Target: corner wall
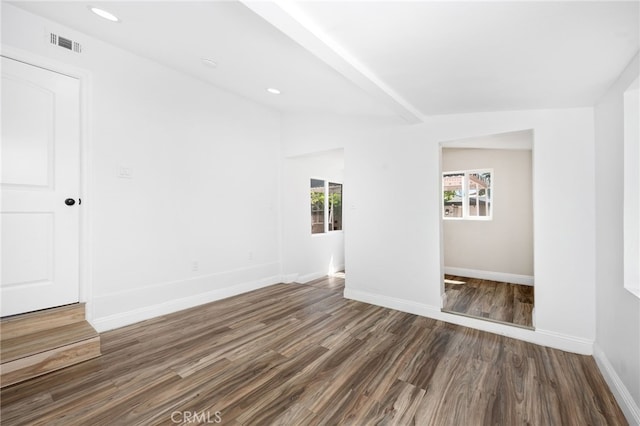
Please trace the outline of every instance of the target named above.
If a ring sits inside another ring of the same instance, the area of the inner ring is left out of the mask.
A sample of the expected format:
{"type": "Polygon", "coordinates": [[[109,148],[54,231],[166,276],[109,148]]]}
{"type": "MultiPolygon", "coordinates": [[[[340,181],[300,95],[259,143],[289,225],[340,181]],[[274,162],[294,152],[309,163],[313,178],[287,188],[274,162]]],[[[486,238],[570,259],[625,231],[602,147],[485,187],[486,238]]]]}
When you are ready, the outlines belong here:
{"type": "Polygon", "coordinates": [[[595,201],[596,221],[596,358],[630,423],[640,425],[640,299],[624,288],[623,247],[624,226],[623,222],[624,122],[623,93],[640,73],[639,59],[637,55],[617,81],[600,100],[595,109],[595,147],[596,197],[595,201]]]}
{"type": "Polygon", "coordinates": [[[92,324],[101,331],[203,303],[280,281],[279,220],[280,114],[193,78],[2,2],[2,44],[40,57],[84,70],[91,74],[89,159],[92,165],[89,176],[89,194],[83,194],[83,209],[89,209],[91,228],[90,280],[87,307],[92,324]],[[45,29],[79,40],[83,46],[83,53],[78,54],[49,45],[44,38],[45,29]],[[118,178],[119,167],[129,168],[133,174],[130,179],[118,178]]]}

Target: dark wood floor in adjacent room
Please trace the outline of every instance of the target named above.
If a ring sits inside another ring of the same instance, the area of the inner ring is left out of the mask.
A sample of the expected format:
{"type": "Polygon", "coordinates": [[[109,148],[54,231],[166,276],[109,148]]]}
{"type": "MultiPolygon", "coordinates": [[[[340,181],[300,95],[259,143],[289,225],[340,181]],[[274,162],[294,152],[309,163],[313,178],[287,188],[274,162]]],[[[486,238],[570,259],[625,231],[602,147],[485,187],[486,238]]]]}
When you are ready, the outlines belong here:
{"type": "Polygon", "coordinates": [[[445,280],[452,280],[463,284],[454,284],[445,282],[445,291],[446,297],[443,310],[498,322],[508,323],[528,328],[533,328],[532,314],[534,305],[534,287],[530,286],[494,281],[449,275],[445,275],[445,280]]]}
{"type": "Polygon", "coordinates": [[[281,284],[102,334],[103,357],[1,390],[2,425],[26,424],[67,425],[135,425],[172,424],[187,412],[229,425],[339,425],[389,424],[408,425],[622,425],[627,424],[592,357],[573,354],[342,298],[343,279],[335,277],[314,281],[311,285],[281,284]]]}

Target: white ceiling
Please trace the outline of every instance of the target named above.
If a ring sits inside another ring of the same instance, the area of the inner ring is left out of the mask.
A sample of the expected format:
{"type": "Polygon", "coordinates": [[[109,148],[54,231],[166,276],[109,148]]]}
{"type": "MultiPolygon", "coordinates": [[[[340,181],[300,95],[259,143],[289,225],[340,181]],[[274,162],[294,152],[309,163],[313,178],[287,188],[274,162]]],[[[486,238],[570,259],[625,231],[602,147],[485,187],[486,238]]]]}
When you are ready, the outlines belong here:
{"type": "MultiPolygon", "coordinates": [[[[343,114],[392,115],[392,111],[382,104],[374,102],[368,94],[348,81],[334,70],[240,3],[233,1],[172,2],[164,1],[91,2],[81,1],[66,2],[48,1],[39,2],[19,1],[10,3],[84,33],[203,80],[258,102],[284,111],[335,112],[343,114]],[[89,11],[88,5],[104,8],[120,18],[121,23],[112,23],[98,17],[89,11]],[[201,57],[212,58],[219,66],[214,69],[202,66],[201,57]],[[265,92],[268,87],[279,88],[283,94],[275,96],[265,92]]],[[[90,49],[90,45],[83,43],[83,48],[90,49]]]]}
{"type": "Polygon", "coordinates": [[[318,24],[327,35],[336,41],[425,115],[498,110],[586,106],[594,104],[632,58],[639,48],[639,2],[578,2],[538,1],[476,2],[300,2],[299,7],[318,24]]]}
{"type": "Polygon", "coordinates": [[[427,115],[502,110],[592,106],[640,49],[639,1],[544,2],[458,2],[340,1],[294,2],[283,0],[272,2],[242,2],[91,2],[118,15],[123,21],[114,25],[90,14],[86,2],[12,2],[20,7],[264,104],[286,111],[317,112],[382,116],[400,115],[412,123],[427,115]],[[218,69],[207,69],[200,62],[200,57],[210,57],[219,63],[218,69]],[[268,95],[265,87],[277,87],[284,93],[279,96],[268,95]]]}

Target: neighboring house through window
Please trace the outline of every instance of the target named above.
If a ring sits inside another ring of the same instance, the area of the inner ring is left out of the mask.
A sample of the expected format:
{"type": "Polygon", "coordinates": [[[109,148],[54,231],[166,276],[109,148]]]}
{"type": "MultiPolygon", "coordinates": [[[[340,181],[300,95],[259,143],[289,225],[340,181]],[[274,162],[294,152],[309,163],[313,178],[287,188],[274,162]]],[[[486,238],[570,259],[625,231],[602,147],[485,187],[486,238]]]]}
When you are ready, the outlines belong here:
{"type": "Polygon", "coordinates": [[[475,170],[448,172],[443,172],[442,183],[443,197],[442,212],[444,219],[454,219],[465,220],[482,219],[487,220],[492,218],[492,180],[493,170],[489,169],[484,169],[480,170],[475,170]]]}

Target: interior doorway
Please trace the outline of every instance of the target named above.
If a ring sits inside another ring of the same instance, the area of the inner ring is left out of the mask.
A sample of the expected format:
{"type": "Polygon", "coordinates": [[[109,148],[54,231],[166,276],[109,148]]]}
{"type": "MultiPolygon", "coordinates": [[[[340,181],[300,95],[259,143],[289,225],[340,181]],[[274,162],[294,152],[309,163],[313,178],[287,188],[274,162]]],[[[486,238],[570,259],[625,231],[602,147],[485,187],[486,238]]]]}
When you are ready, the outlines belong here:
{"type": "Polygon", "coordinates": [[[533,235],[533,131],[520,131],[441,143],[441,161],[442,183],[441,202],[442,292],[442,310],[451,313],[528,328],[535,328],[535,318],[533,235]]]}
{"type": "Polygon", "coordinates": [[[2,61],[2,223],[2,277],[1,281],[2,317],[78,302],[80,293],[80,117],[80,81],[75,78],[3,56],[2,61]]]}
{"type": "Polygon", "coordinates": [[[349,187],[344,180],[344,149],[336,149],[285,158],[283,166],[283,271],[287,280],[305,283],[337,273],[345,269],[344,229],[349,225],[343,222],[343,198],[349,187]]]}

